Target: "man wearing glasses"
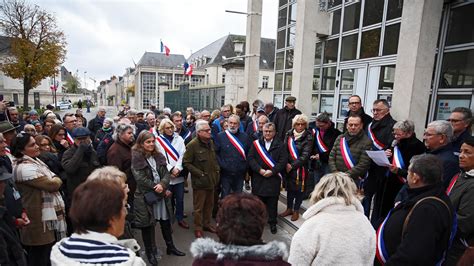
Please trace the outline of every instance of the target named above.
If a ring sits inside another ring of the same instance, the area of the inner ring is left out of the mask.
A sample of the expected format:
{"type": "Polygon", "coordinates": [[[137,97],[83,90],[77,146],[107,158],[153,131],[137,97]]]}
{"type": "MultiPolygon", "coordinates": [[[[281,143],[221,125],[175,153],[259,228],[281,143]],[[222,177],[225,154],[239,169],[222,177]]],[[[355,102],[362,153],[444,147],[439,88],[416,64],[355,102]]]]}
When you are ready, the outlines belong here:
{"type": "Polygon", "coordinates": [[[348,118],[352,115],[357,115],[361,117],[363,124],[364,131],[368,132],[367,131],[367,127],[370,122],[372,122],[372,117],[365,113],[364,109],[362,106],[361,98],[357,95],[351,95],[348,102],[349,106],[349,112],[347,116],[344,121],[344,125],[343,130],[344,134],[347,130],[347,124],[348,118]]]}
{"type": "Polygon", "coordinates": [[[459,172],[458,161],[457,157],[454,155],[451,140],[453,137],[453,129],[450,122],[441,120],[437,120],[429,123],[424,133],[423,137],[425,145],[428,151],[428,153],[436,155],[443,163],[443,182],[446,188],[449,185],[451,178],[459,172]]]}
{"type": "MultiPolygon", "coordinates": [[[[387,177],[387,167],[379,166],[372,162],[368,175],[367,180],[364,185],[364,191],[368,201],[370,201],[373,195],[375,195],[374,199],[375,201],[371,220],[374,225],[378,225],[380,219],[384,218],[393,205],[393,202],[386,202],[390,200],[387,198],[386,191],[390,183],[387,177]]],[[[372,111],[373,115],[373,121],[368,124],[367,133],[372,143],[373,150],[385,150],[390,149],[394,140],[394,137],[392,133],[393,127],[396,122],[391,116],[390,111],[390,107],[387,101],[383,99],[374,100],[372,111]]],[[[366,210],[371,205],[366,202],[365,206],[366,210]]]]}
{"type": "Polygon", "coordinates": [[[212,136],[214,140],[217,136],[222,130],[221,126],[221,122],[227,118],[232,114],[232,107],[230,104],[226,104],[221,107],[221,113],[219,118],[214,120],[211,127],[212,129],[212,136]]]}
{"type": "Polygon", "coordinates": [[[455,154],[457,157],[459,154],[460,148],[463,142],[467,137],[471,135],[470,131],[472,123],[472,112],[469,108],[463,107],[455,107],[447,121],[450,122],[453,128],[453,139],[452,143],[455,154]]]}
{"type": "Polygon", "coordinates": [[[211,219],[214,202],[214,189],[219,182],[220,170],[216,156],[214,143],[211,137],[211,129],[207,121],[199,120],[196,123],[196,133],[197,137],[192,140],[186,147],[186,151],[183,158],[183,164],[189,171],[192,177],[194,220],[195,237],[200,239],[203,235],[203,230],[216,234],[216,228],[211,225],[211,219]]]}

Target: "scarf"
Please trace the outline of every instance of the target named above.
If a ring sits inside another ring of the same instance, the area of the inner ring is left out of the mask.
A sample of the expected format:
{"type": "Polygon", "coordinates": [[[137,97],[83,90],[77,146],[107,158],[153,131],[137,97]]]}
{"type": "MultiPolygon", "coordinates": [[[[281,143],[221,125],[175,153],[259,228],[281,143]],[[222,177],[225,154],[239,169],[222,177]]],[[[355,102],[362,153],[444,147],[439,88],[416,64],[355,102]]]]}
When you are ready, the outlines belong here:
{"type": "MultiPolygon", "coordinates": [[[[48,192],[44,190],[41,190],[42,202],[42,214],[43,230],[46,231],[46,226],[50,231],[54,230],[56,234],[57,240],[66,237],[65,207],[64,202],[59,192],[48,192]]],[[[14,160],[14,168],[13,172],[15,181],[20,183],[39,178],[44,176],[50,179],[52,179],[55,175],[48,167],[45,163],[38,159],[32,158],[26,155],[22,157],[14,160]],[[23,176],[23,173],[30,172],[32,171],[36,172],[36,176],[23,176]]]]}
{"type": "Polygon", "coordinates": [[[294,137],[295,141],[299,139],[303,134],[305,131],[304,129],[303,131],[299,133],[294,129],[293,132],[294,137]]]}
{"type": "Polygon", "coordinates": [[[112,129],[112,127],[106,128],[102,127],[102,130],[106,133],[110,132],[112,129]]]}

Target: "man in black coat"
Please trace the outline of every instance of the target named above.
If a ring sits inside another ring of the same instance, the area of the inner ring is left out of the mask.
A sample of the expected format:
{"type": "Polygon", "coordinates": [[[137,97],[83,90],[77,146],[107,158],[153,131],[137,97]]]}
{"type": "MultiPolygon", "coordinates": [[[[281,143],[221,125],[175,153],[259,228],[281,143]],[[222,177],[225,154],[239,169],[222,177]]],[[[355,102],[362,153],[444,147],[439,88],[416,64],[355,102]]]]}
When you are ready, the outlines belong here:
{"type": "Polygon", "coordinates": [[[263,126],[263,136],[253,142],[249,152],[248,159],[249,166],[252,171],[252,194],[258,196],[266,206],[268,215],[268,222],[270,226],[271,233],[275,234],[277,231],[276,225],[277,221],[277,209],[278,199],[280,192],[282,177],[281,173],[285,167],[288,160],[288,153],[284,146],[284,143],[275,138],[276,132],[274,123],[268,123],[263,126]]]}
{"type": "Polygon", "coordinates": [[[349,108],[349,112],[347,116],[344,121],[343,132],[344,134],[347,130],[347,122],[349,117],[354,114],[360,116],[362,120],[363,124],[364,131],[368,132],[367,131],[367,128],[370,123],[371,121],[372,123],[372,117],[365,113],[364,108],[363,109],[361,98],[357,95],[351,95],[348,102],[349,108]]]}
{"type": "Polygon", "coordinates": [[[453,136],[453,129],[450,122],[442,120],[437,120],[429,123],[426,129],[423,137],[425,145],[429,153],[437,156],[441,160],[443,167],[443,175],[442,173],[444,187],[447,188],[453,176],[459,172],[458,158],[454,154],[454,150],[452,145],[451,140],[453,136]]]}
{"type": "Polygon", "coordinates": [[[452,143],[455,154],[457,157],[459,154],[460,148],[465,139],[469,136],[472,136],[470,131],[472,123],[472,112],[469,108],[463,107],[455,107],[447,121],[450,122],[453,128],[453,138],[452,143]]]}
{"type": "Polygon", "coordinates": [[[442,165],[437,157],[429,154],[415,156],[408,169],[408,198],[397,205],[386,219],[377,232],[378,243],[376,252],[378,261],[387,265],[436,265],[441,262],[447,249],[452,232],[453,221],[456,214],[441,182],[442,172],[442,165]]]}
{"type": "Polygon", "coordinates": [[[91,138],[94,139],[97,132],[97,131],[103,127],[103,123],[105,118],[106,111],[104,107],[99,107],[97,113],[96,117],[90,120],[88,126],[88,128],[91,133],[91,138]]]}
{"type": "Polygon", "coordinates": [[[272,103],[267,103],[266,105],[265,103],[264,109],[266,116],[269,118],[270,122],[274,122],[274,120],[276,116],[276,114],[279,110],[279,108],[274,106],[274,104],[272,103]]]}
{"type": "Polygon", "coordinates": [[[286,98],[285,103],[285,107],[279,110],[278,111],[273,122],[274,122],[276,126],[277,133],[276,137],[280,140],[284,142],[286,134],[292,127],[292,120],[296,115],[301,114],[301,111],[295,108],[296,97],[292,96],[290,96],[286,98]]]}
{"type": "MultiPolygon", "coordinates": [[[[373,144],[373,150],[385,150],[390,149],[394,139],[392,132],[393,131],[393,127],[396,122],[390,115],[390,107],[387,101],[383,99],[379,99],[374,101],[372,110],[373,114],[373,120],[367,127],[367,133],[373,144]]],[[[378,225],[380,221],[388,212],[391,208],[384,208],[386,199],[385,192],[387,186],[389,185],[387,181],[387,167],[379,166],[372,162],[367,179],[364,185],[364,190],[366,198],[364,206],[367,215],[373,194],[375,197],[374,207],[371,220],[374,225],[378,225]]]]}

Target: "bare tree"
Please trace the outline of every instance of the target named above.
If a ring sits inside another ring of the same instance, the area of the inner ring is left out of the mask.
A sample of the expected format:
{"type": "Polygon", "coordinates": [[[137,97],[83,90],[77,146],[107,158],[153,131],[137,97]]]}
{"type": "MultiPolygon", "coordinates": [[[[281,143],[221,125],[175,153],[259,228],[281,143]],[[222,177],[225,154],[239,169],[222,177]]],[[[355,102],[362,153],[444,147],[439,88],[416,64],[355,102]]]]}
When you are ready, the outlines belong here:
{"type": "Polygon", "coordinates": [[[64,34],[57,26],[55,17],[36,5],[32,5],[22,0],[3,0],[2,6],[0,6],[0,30],[6,36],[11,38],[11,44],[10,55],[3,59],[0,68],[6,75],[12,78],[23,80],[24,96],[23,104],[25,109],[28,109],[28,99],[29,91],[38,86],[43,79],[55,75],[57,71],[57,67],[61,65],[64,61],[66,53],[66,42],[64,34]]]}

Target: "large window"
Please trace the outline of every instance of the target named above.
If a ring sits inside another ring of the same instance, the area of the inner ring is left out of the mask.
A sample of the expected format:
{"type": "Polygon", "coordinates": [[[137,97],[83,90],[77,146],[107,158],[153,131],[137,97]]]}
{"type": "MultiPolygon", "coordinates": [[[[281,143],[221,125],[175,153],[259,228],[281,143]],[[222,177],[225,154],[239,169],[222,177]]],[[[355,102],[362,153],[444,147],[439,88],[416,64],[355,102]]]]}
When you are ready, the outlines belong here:
{"type": "Polygon", "coordinates": [[[472,50],[467,50],[455,52],[448,52],[444,53],[443,64],[442,63],[440,86],[442,88],[470,88],[474,87],[474,49],[470,49],[472,50]]]}
{"type": "Polygon", "coordinates": [[[156,100],[155,99],[157,98],[156,91],[157,90],[156,85],[156,73],[152,72],[141,72],[141,77],[142,99],[142,104],[144,109],[148,109],[149,108],[151,104],[157,104],[156,100]]]}
{"type": "Polygon", "coordinates": [[[360,3],[355,3],[357,4],[350,5],[345,7],[344,13],[343,28],[343,32],[345,32],[354,29],[359,28],[360,12],[360,3]]]}
{"type": "Polygon", "coordinates": [[[383,48],[383,55],[385,55],[396,54],[398,50],[398,43],[400,31],[400,23],[399,23],[391,25],[385,27],[385,32],[383,48]]]}
{"type": "Polygon", "coordinates": [[[357,50],[358,34],[354,34],[352,35],[346,36],[342,38],[342,51],[341,60],[343,61],[348,60],[352,60],[356,59],[357,54],[357,50]]]}
{"type": "Polygon", "coordinates": [[[387,20],[389,20],[401,17],[402,13],[403,5],[403,0],[388,0],[387,16],[387,20]]]}
{"type": "Polygon", "coordinates": [[[470,4],[459,8],[452,9],[449,19],[449,25],[447,38],[446,45],[453,45],[466,43],[470,43],[474,42],[474,16],[474,4],[470,4]]]}
{"type": "Polygon", "coordinates": [[[369,1],[365,1],[364,11],[363,22],[363,26],[367,26],[379,23],[382,21],[384,5],[384,0],[367,0],[369,1]]]}
{"type": "Polygon", "coordinates": [[[322,85],[322,90],[335,90],[336,80],[336,67],[326,67],[328,68],[323,68],[322,85]]]}
{"type": "Polygon", "coordinates": [[[380,27],[376,29],[370,30],[363,32],[362,33],[361,49],[360,54],[360,58],[365,58],[374,57],[378,56],[379,51],[380,37],[381,32],[380,27]]]}
{"type": "Polygon", "coordinates": [[[338,43],[338,39],[333,39],[326,42],[324,52],[324,63],[332,63],[337,61],[338,43]]]}

